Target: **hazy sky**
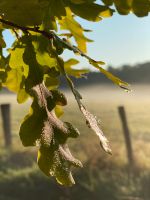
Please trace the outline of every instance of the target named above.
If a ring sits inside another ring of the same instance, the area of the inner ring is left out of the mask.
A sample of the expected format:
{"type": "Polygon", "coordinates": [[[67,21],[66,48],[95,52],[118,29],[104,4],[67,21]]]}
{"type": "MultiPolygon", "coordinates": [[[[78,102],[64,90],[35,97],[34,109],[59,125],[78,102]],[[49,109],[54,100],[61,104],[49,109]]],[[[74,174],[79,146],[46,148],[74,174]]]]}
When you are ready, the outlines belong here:
{"type": "MultiPolygon", "coordinates": [[[[94,43],[89,45],[89,54],[96,58],[100,57],[99,58],[114,66],[118,66],[124,64],[129,64],[127,63],[133,64],[141,62],[150,61],[150,16],[143,18],[138,18],[132,14],[131,16],[131,14],[127,16],[121,16],[117,14],[116,14],[111,18],[109,18],[105,19],[99,23],[93,24],[88,25],[89,28],[94,29],[94,33],[90,33],[91,37],[96,41],[94,43]]],[[[86,23],[83,24],[86,25],[86,23]]]]}
{"type": "MultiPolygon", "coordinates": [[[[150,60],[150,16],[143,18],[138,18],[131,14],[127,16],[121,16],[117,14],[113,14],[115,15],[111,18],[104,19],[103,21],[96,23],[91,23],[84,20],[79,20],[85,29],[93,29],[93,32],[85,35],[96,41],[93,43],[88,43],[88,54],[92,57],[98,60],[102,60],[106,62],[106,63],[115,67],[125,64],[133,64],[145,62],[150,60]]],[[[10,42],[8,42],[10,45],[13,40],[9,34],[5,33],[6,40],[10,42]]],[[[73,55],[67,51],[65,53],[65,59],[66,59],[73,55]]],[[[85,62],[84,59],[80,59],[83,66],[88,66],[88,63],[85,62]]]]}

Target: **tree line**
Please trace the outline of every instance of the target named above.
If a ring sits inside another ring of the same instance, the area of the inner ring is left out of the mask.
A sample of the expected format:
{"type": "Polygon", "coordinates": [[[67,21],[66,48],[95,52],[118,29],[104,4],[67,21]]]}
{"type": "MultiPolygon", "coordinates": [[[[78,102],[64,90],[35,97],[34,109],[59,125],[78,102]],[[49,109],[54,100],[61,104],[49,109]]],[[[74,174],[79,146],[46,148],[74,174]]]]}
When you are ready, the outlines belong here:
{"type": "MultiPolygon", "coordinates": [[[[135,66],[129,65],[124,65],[118,68],[117,68],[110,66],[108,67],[108,71],[114,74],[119,77],[123,80],[130,83],[145,84],[146,84],[150,83],[150,62],[145,62],[147,63],[137,64],[133,65],[135,66]]],[[[73,78],[75,83],[77,87],[90,85],[93,84],[93,85],[101,83],[107,84],[111,83],[104,75],[96,72],[91,72],[87,76],[81,77],[83,78],[77,79],[73,78]]],[[[65,81],[63,84],[63,87],[65,87],[65,81]]]]}

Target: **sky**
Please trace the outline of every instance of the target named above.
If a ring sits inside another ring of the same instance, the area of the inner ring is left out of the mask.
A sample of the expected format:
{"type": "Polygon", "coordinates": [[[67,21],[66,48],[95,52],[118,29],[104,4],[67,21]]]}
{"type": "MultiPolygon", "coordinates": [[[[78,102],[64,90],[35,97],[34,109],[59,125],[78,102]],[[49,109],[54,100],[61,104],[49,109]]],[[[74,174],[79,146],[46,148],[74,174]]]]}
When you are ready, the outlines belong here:
{"type": "MultiPolygon", "coordinates": [[[[94,43],[89,45],[88,51],[90,56],[101,59],[105,61],[109,64],[115,67],[126,64],[131,64],[131,65],[148,61],[150,61],[150,16],[143,18],[139,18],[132,14],[125,16],[121,16],[117,14],[114,14],[114,17],[105,19],[99,23],[93,24],[87,26],[95,31],[90,34],[92,39],[96,40],[94,43]]],[[[86,25],[86,23],[83,24],[86,25]]]]}
{"type": "MultiPolygon", "coordinates": [[[[94,31],[86,34],[89,38],[94,40],[94,43],[88,43],[88,55],[93,58],[97,60],[101,60],[114,67],[118,67],[127,64],[133,65],[138,63],[142,63],[150,61],[150,16],[142,18],[139,18],[132,14],[126,16],[122,16],[115,14],[110,18],[106,18],[99,22],[94,23],[92,22],[88,22],[84,20],[78,18],[78,20],[84,28],[93,30],[94,31]]],[[[6,41],[8,41],[8,46],[12,45],[13,39],[9,32],[5,32],[4,36],[6,41]]],[[[66,61],[68,59],[71,57],[76,57],[71,53],[69,51],[65,51],[64,57],[66,61]]],[[[82,66],[88,67],[88,63],[82,58],[77,57],[81,61],[82,66]]]]}

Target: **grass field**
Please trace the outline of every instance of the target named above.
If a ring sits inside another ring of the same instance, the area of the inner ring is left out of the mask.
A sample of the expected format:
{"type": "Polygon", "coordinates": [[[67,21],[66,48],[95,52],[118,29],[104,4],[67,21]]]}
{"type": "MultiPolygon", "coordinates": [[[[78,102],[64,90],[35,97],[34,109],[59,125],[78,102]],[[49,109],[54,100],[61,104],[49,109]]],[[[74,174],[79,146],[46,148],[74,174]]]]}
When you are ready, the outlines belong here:
{"type": "Polygon", "coordinates": [[[60,200],[88,199],[103,200],[118,200],[122,199],[126,200],[150,200],[150,194],[149,190],[150,184],[150,100],[150,94],[149,85],[132,85],[133,92],[129,93],[125,92],[115,86],[105,85],[101,85],[99,86],[92,86],[88,88],[82,88],[79,90],[83,97],[83,102],[90,111],[100,119],[102,128],[105,134],[109,139],[113,152],[113,156],[108,156],[101,150],[97,136],[86,126],[85,121],[81,114],[71,93],[67,91],[64,92],[68,98],[68,105],[65,109],[65,114],[62,119],[71,122],[80,130],[81,136],[75,140],[70,140],[70,145],[75,155],[84,163],[85,167],[81,170],[75,171],[75,178],[77,181],[77,185],[70,189],[68,189],[56,185],[55,181],[45,178],[38,169],[35,163],[36,159],[35,150],[34,148],[23,148],[18,135],[19,125],[24,115],[27,113],[30,103],[29,101],[23,105],[16,105],[15,95],[0,95],[0,103],[11,103],[12,132],[13,136],[13,148],[7,151],[4,147],[2,124],[1,117],[0,120],[0,200],[44,199],[49,200],[53,199],[60,200]],[[128,120],[128,124],[130,129],[136,166],[134,173],[130,173],[129,170],[121,124],[117,109],[121,104],[125,107],[128,120]]]}

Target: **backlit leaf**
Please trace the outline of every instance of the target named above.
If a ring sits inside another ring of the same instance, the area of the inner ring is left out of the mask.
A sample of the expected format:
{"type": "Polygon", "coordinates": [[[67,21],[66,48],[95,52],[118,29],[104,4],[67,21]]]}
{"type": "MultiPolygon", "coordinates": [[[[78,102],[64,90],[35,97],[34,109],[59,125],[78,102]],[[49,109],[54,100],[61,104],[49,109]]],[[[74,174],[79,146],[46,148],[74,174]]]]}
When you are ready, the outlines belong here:
{"type": "Polygon", "coordinates": [[[28,65],[27,66],[23,60],[23,56],[25,49],[23,48],[13,48],[15,49],[10,49],[9,51],[10,55],[9,66],[13,69],[15,69],[22,68],[24,76],[27,77],[28,75],[29,68],[28,65]]]}
{"type": "Polygon", "coordinates": [[[6,44],[3,38],[3,37],[0,36],[0,47],[5,48],[6,46],[6,44]]]}
{"type": "Polygon", "coordinates": [[[65,17],[61,20],[59,20],[59,21],[61,28],[61,29],[65,30],[69,30],[74,37],[78,45],[78,48],[82,50],[84,52],[86,52],[86,43],[92,41],[90,40],[84,36],[83,32],[84,30],[81,26],[73,17],[71,12],[69,8],[67,8],[67,16],[65,17]]]}
{"type": "Polygon", "coordinates": [[[7,77],[5,82],[4,85],[5,86],[11,91],[15,92],[16,93],[19,91],[21,82],[22,82],[23,72],[21,68],[22,67],[15,69],[10,69],[7,73],[7,77]]]}
{"type": "Polygon", "coordinates": [[[126,91],[130,91],[129,84],[128,83],[123,81],[117,77],[113,75],[113,74],[106,70],[102,68],[99,64],[100,63],[95,62],[97,61],[89,60],[90,64],[91,64],[96,68],[102,73],[109,79],[117,85],[126,90],[126,91]]]}
{"type": "Polygon", "coordinates": [[[71,124],[67,122],[63,122],[59,119],[58,119],[53,111],[56,105],[60,103],[64,105],[64,98],[60,92],[53,91],[49,91],[42,83],[32,88],[33,102],[31,106],[30,112],[25,118],[20,128],[20,137],[24,146],[39,146],[38,159],[38,164],[40,169],[48,176],[54,176],[59,183],[65,185],[70,185],[74,184],[74,180],[71,173],[72,166],[78,167],[82,167],[81,162],[74,158],[70,152],[68,147],[66,143],[69,136],[70,137],[76,138],[79,134],[78,130],[74,128],[71,124]]]}
{"type": "Polygon", "coordinates": [[[71,4],[70,7],[72,11],[72,12],[81,17],[89,21],[93,21],[96,22],[102,20],[102,17],[111,17],[113,13],[113,10],[112,10],[105,6],[100,5],[93,3],[87,3],[83,4],[71,4]]]}
{"type": "Polygon", "coordinates": [[[73,76],[77,78],[83,77],[85,73],[86,74],[90,72],[89,71],[88,69],[76,69],[71,67],[79,63],[79,61],[75,59],[70,59],[64,63],[64,67],[67,74],[73,76]]]}
{"type": "Polygon", "coordinates": [[[64,110],[63,110],[62,106],[56,105],[55,109],[55,113],[58,118],[59,118],[64,114],[64,110]]]}
{"type": "Polygon", "coordinates": [[[92,42],[83,33],[91,31],[85,28],[77,21],[79,17],[92,22],[97,22],[106,17],[111,17],[115,11],[122,15],[126,15],[131,13],[139,17],[143,17],[148,15],[150,11],[150,0],[102,0],[98,1],[94,0],[6,0],[0,0],[0,88],[5,87],[13,92],[17,93],[17,99],[18,103],[24,103],[30,96],[33,101],[29,112],[24,119],[20,128],[20,137],[24,146],[38,146],[38,156],[37,161],[40,169],[48,176],[54,176],[59,184],[70,185],[75,184],[72,174],[72,167],[82,167],[82,163],[72,156],[68,147],[67,142],[68,138],[75,138],[79,136],[79,131],[68,122],[64,122],[59,118],[63,113],[62,106],[67,105],[67,100],[63,93],[58,90],[61,85],[61,75],[65,76],[67,82],[71,89],[88,126],[94,131],[99,138],[101,146],[106,152],[110,154],[111,150],[107,139],[99,126],[99,122],[95,116],[90,113],[82,103],[82,96],[76,89],[70,77],[71,76],[79,78],[90,71],[83,68],[77,68],[78,60],[74,59],[70,59],[65,62],[59,55],[63,54],[66,49],[88,60],[91,65],[92,65],[102,73],[109,79],[124,89],[129,90],[129,85],[103,68],[102,67],[105,63],[101,61],[96,61],[86,54],[87,46],[87,42],[92,42]],[[8,51],[8,57],[4,57],[7,44],[4,40],[3,35],[8,28],[13,35],[14,42],[8,51]]]}
{"type": "Polygon", "coordinates": [[[21,88],[18,92],[17,97],[17,102],[21,104],[22,103],[23,103],[28,99],[29,95],[26,93],[25,88],[21,88]]]}

